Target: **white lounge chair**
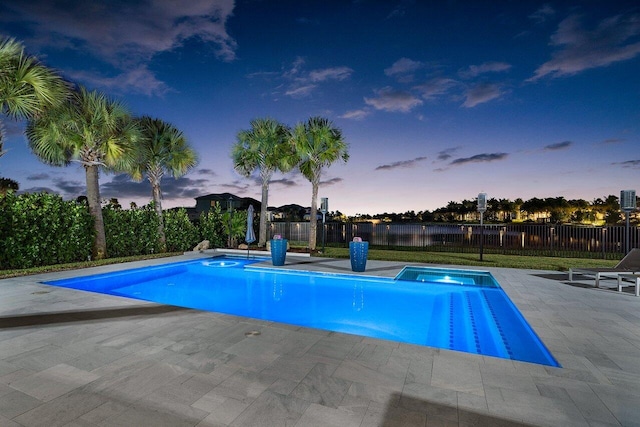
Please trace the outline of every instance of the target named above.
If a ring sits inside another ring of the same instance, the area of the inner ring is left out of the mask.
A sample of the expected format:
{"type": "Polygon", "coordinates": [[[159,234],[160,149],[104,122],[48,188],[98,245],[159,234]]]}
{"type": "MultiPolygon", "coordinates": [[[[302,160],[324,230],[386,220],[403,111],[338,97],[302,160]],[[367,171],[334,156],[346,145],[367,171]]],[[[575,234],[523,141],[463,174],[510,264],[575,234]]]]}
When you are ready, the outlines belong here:
{"type": "Polygon", "coordinates": [[[597,289],[601,278],[608,278],[617,279],[619,274],[640,273],[640,249],[636,248],[630,251],[616,266],[608,268],[569,268],[569,282],[573,282],[573,278],[574,274],[591,277],[595,277],[595,286],[597,289]]]}
{"type": "Polygon", "coordinates": [[[619,274],[617,278],[618,282],[618,291],[622,293],[622,288],[625,286],[635,286],[635,296],[640,298],[640,275],[636,274],[628,273],[622,273],[624,274],[619,274]]]}

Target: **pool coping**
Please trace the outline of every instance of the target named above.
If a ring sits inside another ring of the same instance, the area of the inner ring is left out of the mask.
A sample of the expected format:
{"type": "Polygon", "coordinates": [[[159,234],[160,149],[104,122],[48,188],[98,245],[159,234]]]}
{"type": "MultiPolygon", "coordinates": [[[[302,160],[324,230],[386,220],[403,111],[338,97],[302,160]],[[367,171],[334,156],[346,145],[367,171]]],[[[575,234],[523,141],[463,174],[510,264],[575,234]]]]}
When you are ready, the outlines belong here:
{"type": "MultiPolygon", "coordinates": [[[[100,421],[101,425],[120,425],[150,411],[168,417],[179,417],[185,425],[258,425],[267,419],[286,420],[292,425],[332,425],[367,425],[400,422],[408,426],[436,422],[464,425],[476,423],[511,425],[633,425],[640,416],[640,334],[639,299],[628,293],[567,284],[566,273],[532,270],[482,268],[490,272],[564,368],[558,368],[328,332],[193,310],[149,309],[158,305],[42,285],[41,281],[211,256],[207,254],[186,254],[179,257],[0,280],[0,396],[11,397],[11,409],[0,403],[0,424],[37,425],[36,419],[67,416],[70,423],[93,422],[110,407],[114,412],[100,421]],[[102,334],[85,336],[81,331],[97,327],[95,318],[105,306],[132,309],[131,317],[98,320],[102,334]],[[78,385],[65,393],[42,395],[43,382],[52,390],[66,390],[57,379],[61,372],[68,372],[78,385]],[[134,384],[149,370],[158,374],[153,383],[134,384]],[[212,347],[192,354],[182,349],[184,340],[195,346],[212,347]],[[75,399],[86,403],[68,414],[68,403],[75,399]],[[116,352],[123,357],[107,362],[103,353],[116,352]],[[88,345],[101,350],[94,354],[85,350],[88,345]],[[247,330],[262,333],[252,337],[243,335],[247,330]],[[72,319],[47,323],[40,319],[72,319]],[[216,334],[202,328],[206,324],[216,330],[216,334]],[[144,329],[146,340],[136,339],[144,329]],[[126,385],[120,393],[115,384],[126,385]],[[87,399],[100,404],[92,408],[87,399]]],[[[307,257],[288,257],[284,268],[350,273],[349,260],[307,257]]],[[[398,263],[369,260],[364,274],[392,278],[404,265],[429,266],[417,263],[398,263]]]]}

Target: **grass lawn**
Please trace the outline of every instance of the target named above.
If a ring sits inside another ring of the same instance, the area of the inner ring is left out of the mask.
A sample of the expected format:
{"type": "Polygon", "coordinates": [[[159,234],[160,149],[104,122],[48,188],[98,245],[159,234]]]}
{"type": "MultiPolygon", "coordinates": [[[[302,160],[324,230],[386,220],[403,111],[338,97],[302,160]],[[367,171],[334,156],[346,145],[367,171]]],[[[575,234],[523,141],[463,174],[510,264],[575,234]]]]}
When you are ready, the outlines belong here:
{"type": "MultiPolygon", "coordinates": [[[[527,269],[535,269],[559,271],[567,271],[572,267],[614,267],[618,261],[613,260],[532,256],[483,254],[483,261],[479,261],[479,254],[442,252],[410,251],[403,251],[377,249],[368,251],[368,259],[407,262],[431,263],[436,264],[496,267],[527,269]]],[[[345,248],[326,247],[323,256],[334,258],[349,258],[349,250],[345,248]]]]}
{"type": "MultiPolygon", "coordinates": [[[[368,259],[404,262],[411,263],[426,263],[452,265],[457,265],[533,269],[560,271],[566,271],[572,267],[613,267],[618,261],[592,259],[507,255],[485,254],[482,263],[479,259],[479,254],[417,251],[404,251],[376,249],[369,251],[368,259]]],[[[0,270],[0,279],[51,272],[84,268],[105,265],[180,255],[183,253],[166,253],[131,257],[115,258],[99,260],[14,270],[0,270]]],[[[324,254],[318,254],[317,256],[336,258],[349,258],[349,250],[345,248],[339,248],[327,247],[324,254]]]]}
{"type": "Polygon", "coordinates": [[[178,253],[171,253],[153,254],[137,256],[116,258],[111,258],[100,260],[71,263],[37,267],[22,269],[0,270],[0,279],[7,278],[52,272],[69,270],[85,268],[113,264],[135,261],[182,255],[182,251],[178,253]]]}

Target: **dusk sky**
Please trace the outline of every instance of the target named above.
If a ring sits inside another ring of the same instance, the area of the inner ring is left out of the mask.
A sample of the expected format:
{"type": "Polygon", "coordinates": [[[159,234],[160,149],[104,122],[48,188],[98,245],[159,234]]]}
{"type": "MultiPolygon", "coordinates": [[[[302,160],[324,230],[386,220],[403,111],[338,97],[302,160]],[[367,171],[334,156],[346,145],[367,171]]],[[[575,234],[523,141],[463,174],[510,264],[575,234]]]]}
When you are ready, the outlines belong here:
{"type": "MultiPolygon", "coordinates": [[[[640,8],[637,1],[351,1],[115,0],[0,0],[0,35],[22,40],[28,51],[69,79],[123,101],[135,115],[147,115],[167,121],[184,131],[200,158],[199,165],[182,179],[163,179],[164,207],[195,206],[195,196],[225,192],[260,199],[260,180],[244,178],[234,171],[230,153],[238,130],[248,129],[253,118],[272,117],[291,126],[317,115],[329,118],[343,133],[351,154],[348,164],[337,163],[324,170],[318,197],[329,197],[329,208],[349,215],[430,210],[486,192],[489,198],[563,197],[590,201],[628,189],[640,190],[640,8]]],[[[85,193],[84,171],[77,162],[60,169],[43,164],[30,152],[20,123],[3,118],[8,135],[7,154],[0,158],[0,175],[19,181],[21,191],[48,190],[71,200],[85,193]]],[[[297,172],[275,176],[270,187],[269,205],[311,204],[311,184],[297,172]]],[[[117,197],[122,205],[149,203],[152,191],[148,182],[134,183],[124,175],[100,174],[102,198],[117,197]]]]}

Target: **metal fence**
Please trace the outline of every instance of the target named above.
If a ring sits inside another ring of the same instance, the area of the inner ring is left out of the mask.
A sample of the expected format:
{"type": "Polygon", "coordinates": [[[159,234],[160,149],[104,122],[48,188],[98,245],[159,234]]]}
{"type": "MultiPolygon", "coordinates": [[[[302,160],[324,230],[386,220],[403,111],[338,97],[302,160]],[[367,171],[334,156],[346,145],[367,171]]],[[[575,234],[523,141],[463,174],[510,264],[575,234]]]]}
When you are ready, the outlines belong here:
{"type": "MultiPolygon", "coordinates": [[[[535,224],[506,224],[502,225],[490,224],[482,228],[476,224],[396,223],[346,223],[330,222],[325,224],[325,245],[346,247],[353,237],[360,237],[374,247],[400,249],[463,252],[479,252],[481,235],[485,253],[493,253],[552,256],[605,258],[616,259],[625,254],[626,234],[626,226],[620,225],[602,227],[588,226],[535,224]]],[[[271,235],[279,234],[292,241],[301,242],[308,242],[309,230],[309,222],[270,223],[271,235]]],[[[640,227],[632,226],[629,230],[629,248],[640,247],[640,227]]],[[[317,246],[321,248],[323,240],[323,224],[318,224],[317,246]]]]}

